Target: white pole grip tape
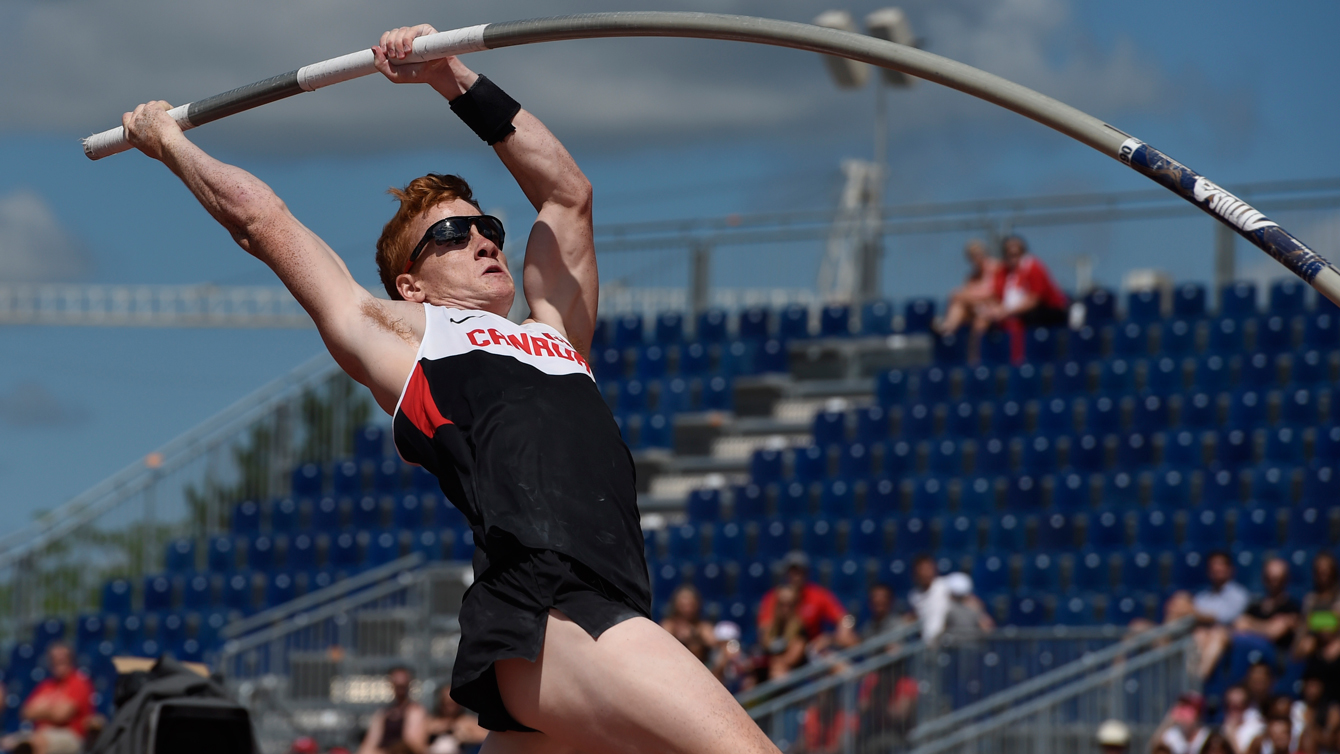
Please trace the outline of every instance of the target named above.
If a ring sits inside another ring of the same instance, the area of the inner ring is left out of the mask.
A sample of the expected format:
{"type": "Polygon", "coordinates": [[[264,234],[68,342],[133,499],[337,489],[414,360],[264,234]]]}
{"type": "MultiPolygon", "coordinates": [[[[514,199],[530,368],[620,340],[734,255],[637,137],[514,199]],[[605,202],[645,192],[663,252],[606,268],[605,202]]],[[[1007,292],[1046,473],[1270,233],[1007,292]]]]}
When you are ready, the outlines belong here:
{"type": "MultiPolygon", "coordinates": [[[[128,150],[132,147],[126,139],[123,126],[118,127],[94,134],[84,139],[83,146],[86,155],[92,159],[97,159],[128,150]]],[[[168,113],[184,131],[193,128],[188,116],[189,103],[172,108],[168,113]]]]}
{"type": "MultiPolygon", "coordinates": [[[[357,78],[376,72],[373,53],[369,50],[363,50],[303,67],[298,71],[298,83],[304,91],[310,91],[357,78]]],[[[482,36],[487,23],[475,26],[441,32],[416,38],[413,42],[413,51],[400,64],[426,61],[454,55],[486,50],[482,36]]]]}

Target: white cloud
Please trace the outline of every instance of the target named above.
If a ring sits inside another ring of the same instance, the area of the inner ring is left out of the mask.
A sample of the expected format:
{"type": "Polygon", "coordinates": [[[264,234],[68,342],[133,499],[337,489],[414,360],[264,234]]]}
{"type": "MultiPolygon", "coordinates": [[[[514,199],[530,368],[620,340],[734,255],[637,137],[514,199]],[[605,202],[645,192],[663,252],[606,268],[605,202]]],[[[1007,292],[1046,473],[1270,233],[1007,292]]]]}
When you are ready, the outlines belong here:
{"type": "Polygon", "coordinates": [[[42,197],[33,191],[21,189],[0,197],[0,281],[26,282],[64,280],[81,277],[91,270],[92,262],[84,247],[61,226],[52,209],[42,197]]]}

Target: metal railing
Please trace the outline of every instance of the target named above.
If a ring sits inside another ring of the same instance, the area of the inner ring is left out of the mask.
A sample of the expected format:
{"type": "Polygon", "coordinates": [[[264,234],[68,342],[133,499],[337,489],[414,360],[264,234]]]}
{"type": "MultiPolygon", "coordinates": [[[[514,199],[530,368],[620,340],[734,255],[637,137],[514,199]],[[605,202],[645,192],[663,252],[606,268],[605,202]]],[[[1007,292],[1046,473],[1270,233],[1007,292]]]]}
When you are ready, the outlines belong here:
{"type": "Polygon", "coordinates": [[[344,375],[324,353],[291,371],[20,530],[0,539],[0,640],[23,640],[26,629],[41,617],[68,617],[98,607],[104,582],[113,577],[128,578],[136,585],[143,576],[163,571],[165,543],[176,537],[193,537],[201,544],[208,536],[228,530],[234,504],[245,499],[266,500],[288,493],[292,469],[302,461],[325,463],[351,454],[354,430],[372,418],[372,404],[365,391],[344,375]]]}
{"type": "MultiPolygon", "coordinates": [[[[941,641],[934,646],[918,640],[905,643],[889,642],[882,651],[870,651],[819,664],[800,680],[750,707],[751,716],[783,751],[878,752],[915,751],[919,754],[936,754],[946,739],[963,744],[962,731],[993,728],[996,719],[1077,684],[1090,689],[1091,677],[1124,668],[1145,673],[1134,680],[1146,684],[1166,683],[1171,691],[1147,696],[1150,710],[1129,710],[1137,722],[1156,712],[1155,725],[1166,710],[1166,702],[1188,688],[1189,622],[1179,622],[1122,640],[1124,627],[1004,629],[970,642],[941,641]]],[[[1073,722],[1090,736],[1103,717],[1088,718],[1115,708],[1088,698],[1062,710],[1080,716],[1073,722]]],[[[1127,675],[1102,687],[1128,689],[1127,675]]],[[[1139,694],[1123,698],[1128,705],[1146,702],[1139,694]]],[[[1038,710],[1059,716],[1045,705],[1038,710]]],[[[982,750],[1001,751],[984,743],[982,750]]]]}

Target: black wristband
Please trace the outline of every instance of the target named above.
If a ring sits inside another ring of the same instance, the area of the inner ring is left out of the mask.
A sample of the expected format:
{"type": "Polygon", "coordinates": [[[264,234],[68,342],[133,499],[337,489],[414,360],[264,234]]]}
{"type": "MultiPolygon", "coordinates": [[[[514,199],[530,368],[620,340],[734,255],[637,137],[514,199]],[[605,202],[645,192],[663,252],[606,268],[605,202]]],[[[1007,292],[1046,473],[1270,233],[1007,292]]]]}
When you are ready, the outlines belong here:
{"type": "Polygon", "coordinates": [[[494,145],[516,130],[511,121],[521,109],[519,104],[485,76],[480,75],[472,86],[464,93],[449,102],[452,111],[483,140],[490,145],[494,145]]]}

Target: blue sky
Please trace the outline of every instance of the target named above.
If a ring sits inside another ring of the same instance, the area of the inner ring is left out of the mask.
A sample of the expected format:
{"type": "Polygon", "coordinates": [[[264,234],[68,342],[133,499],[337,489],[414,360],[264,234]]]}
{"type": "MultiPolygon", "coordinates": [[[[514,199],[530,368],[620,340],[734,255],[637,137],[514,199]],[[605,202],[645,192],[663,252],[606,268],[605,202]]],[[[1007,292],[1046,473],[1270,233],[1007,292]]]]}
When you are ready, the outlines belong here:
{"type": "MultiPolygon", "coordinates": [[[[0,280],[82,280],[87,282],[261,284],[271,282],[267,269],[238,250],[162,167],[132,153],[92,164],[79,151],[77,137],[116,124],[121,111],[152,97],[184,102],[370,44],[383,27],[426,20],[444,28],[494,20],[612,9],[705,10],[807,21],[828,5],[797,0],[619,2],[389,2],[134,0],[112,5],[85,0],[12,0],[0,8],[0,103],[0,280]]],[[[1065,0],[920,0],[903,5],[929,50],[1002,74],[1108,120],[1221,183],[1340,176],[1340,99],[1335,97],[1340,7],[1331,2],[1255,3],[1217,1],[1082,3],[1065,0]]],[[[834,91],[815,55],[792,51],[687,40],[602,40],[481,53],[468,62],[496,80],[559,133],[596,186],[597,223],[830,208],[840,187],[839,161],[870,154],[871,93],[834,91]]],[[[0,531],[20,526],[35,510],[55,506],[319,351],[316,332],[9,327],[0,331],[0,531]]],[[[485,206],[505,213],[514,237],[533,215],[501,166],[430,92],[367,79],[298,98],[195,131],[197,143],[261,176],[347,260],[361,282],[374,285],[371,244],[393,208],[383,190],[429,170],[460,172],[472,181],[485,206]]],[[[891,203],[1143,188],[1148,182],[1113,161],[1015,115],[926,84],[890,94],[891,203]]],[[[1152,226],[1033,237],[1038,253],[1062,270],[1078,244],[1097,257],[1098,280],[1115,285],[1130,266],[1161,266],[1180,278],[1207,278],[1210,270],[1209,225],[1152,226]]],[[[944,291],[960,274],[956,252],[964,236],[891,243],[886,284],[894,297],[944,291]]],[[[778,249],[770,264],[758,265],[765,248],[722,252],[715,273],[722,285],[812,285],[815,248],[778,249]]],[[[606,280],[628,275],[633,284],[679,284],[671,254],[639,261],[606,260],[606,280]]],[[[881,3],[849,3],[858,19],[881,3]]],[[[1245,249],[1242,266],[1264,264],[1245,249]]]]}

